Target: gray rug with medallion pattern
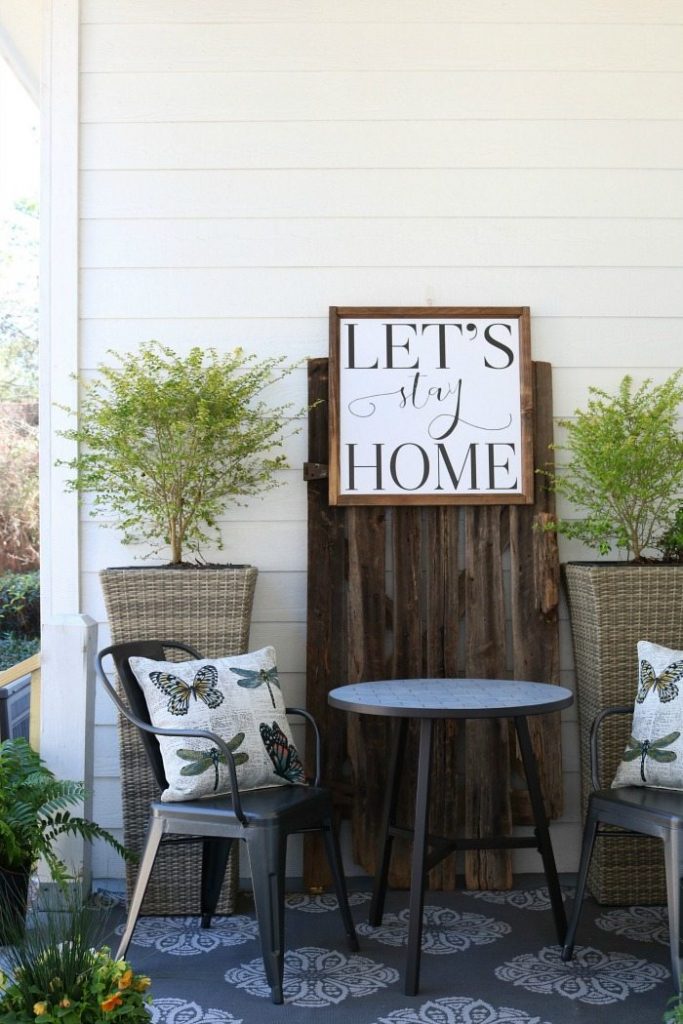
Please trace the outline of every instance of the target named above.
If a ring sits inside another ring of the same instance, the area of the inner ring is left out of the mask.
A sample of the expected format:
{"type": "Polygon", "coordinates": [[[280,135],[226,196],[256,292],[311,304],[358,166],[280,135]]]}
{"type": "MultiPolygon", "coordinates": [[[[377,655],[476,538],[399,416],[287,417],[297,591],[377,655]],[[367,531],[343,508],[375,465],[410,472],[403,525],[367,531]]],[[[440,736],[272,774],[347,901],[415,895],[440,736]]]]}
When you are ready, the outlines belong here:
{"type": "MultiPolygon", "coordinates": [[[[152,1024],[304,1024],[318,1021],[322,1011],[328,1024],[565,1024],[579,1021],[588,1024],[658,1024],[673,990],[668,961],[668,934],[665,908],[637,907],[607,908],[587,899],[572,964],[561,962],[546,889],[539,885],[496,893],[428,893],[426,897],[420,995],[407,997],[402,985],[407,929],[407,893],[390,892],[382,927],[372,928],[366,923],[370,894],[352,881],[350,897],[361,946],[359,953],[349,953],[334,897],[293,892],[287,897],[285,1005],[272,1005],[259,953],[258,931],[248,893],[234,916],[216,918],[211,930],[202,930],[196,917],[147,917],[139,921],[128,955],[135,969],[152,977],[152,1024]]],[[[112,905],[112,924],[120,935],[124,913],[120,897],[103,891],[99,899],[112,905]]]]}

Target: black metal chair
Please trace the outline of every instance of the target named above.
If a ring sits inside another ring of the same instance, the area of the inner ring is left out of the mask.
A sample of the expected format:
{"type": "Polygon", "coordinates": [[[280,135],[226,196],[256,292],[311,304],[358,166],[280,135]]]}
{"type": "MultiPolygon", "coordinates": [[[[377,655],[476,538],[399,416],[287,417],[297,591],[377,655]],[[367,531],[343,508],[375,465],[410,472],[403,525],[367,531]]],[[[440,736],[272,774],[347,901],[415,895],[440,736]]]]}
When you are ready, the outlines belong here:
{"type": "Polygon", "coordinates": [[[109,646],[97,654],[96,664],[99,677],[121,713],[138,728],[160,789],[167,786],[157,735],[193,737],[211,740],[226,759],[232,793],[225,796],[184,802],[152,801],[146,842],[117,957],[124,957],[133,933],[159,846],[164,836],[177,835],[203,838],[200,922],[208,928],[216,908],[232,842],[237,839],[246,843],[251,871],[254,899],[266,975],[274,1004],[283,1002],[285,869],[287,840],[290,834],[317,830],[322,832],[343,922],[352,951],[359,947],[349,907],[337,835],[334,826],[329,791],[320,785],[320,737],[314,718],[303,709],[287,708],[287,713],[301,715],[313,726],[316,743],[316,775],[311,785],[285,785],[240,793],[233,756],[222,738],[207,730],[157,728],[151,725],[144,696],[128,661],[135,656],[167,661],[166,651],[181,651],[196,659],[202,656],[190,646],[174,641],[140,641],[109,646]],[[128,704],[121,698],[107,676],[102,662],[111,657],[128,704]]]}
{"type": "Polygon", "coordinates": [[[669,924],[670,949],[673,980],[676,992],[681,992],[680,927],[680,879],[679,858],[683,851],[683,792],[672,790],[634,786],[612,789],[601,789],[598,753],[598,732],[606,717],[617,714],[633,714],[633,706],[607,707],[597,715],[592,725],[590,737],[591,773],[594,790],[589,797],[573,910],[566,933],[562,955],[564,962],[571,959],[584,896],[585,889],[595,838],[601,834],[600,823],[621,828],[633,833],[656,837],[663,840],[669,924]]]}

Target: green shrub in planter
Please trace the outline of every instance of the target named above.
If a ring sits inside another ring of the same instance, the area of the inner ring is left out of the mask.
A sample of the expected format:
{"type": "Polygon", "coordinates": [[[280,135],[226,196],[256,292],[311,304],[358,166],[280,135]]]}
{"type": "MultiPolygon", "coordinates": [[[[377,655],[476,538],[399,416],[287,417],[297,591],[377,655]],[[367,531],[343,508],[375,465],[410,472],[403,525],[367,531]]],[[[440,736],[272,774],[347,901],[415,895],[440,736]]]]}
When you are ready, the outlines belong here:
{"type": "Polygon", "coordinates": [[[631,376],[624,376],[614,396],[594,387],[589,388],[590,397],[585,410],[576,410],[574,418],[560,421],[567,433],[566,444],[552,446],[568,456],[566,463],[557,467],[556,472],[545,472],[551,487],[574,505],[581,517],[574,519],[561,519],[548,527],[583,542],[603,555],[610,553],[613,547],[621,549],[635,562],[648,561],[648,550],[667,548],[666,538],[675,527],[680,502],[683,485],[683,435],[678,420],[683,394],[682,371],[676,371],[663,384],[655,385],[648,379],[635,390],[631,376]]]}
{"type": "Polygon", "coordinates": [[[665,561],[676,564],[683,564],[683,505],[678,508],[673,521],[666,531],[660,536],[657,542],[657,546],[662,552],[665,561]]]}
{"type": "Polygon", "coordinates": [[[182,563],[184,552],[198,553],[202,544],[211,541],[223,547],[216,520],[226,505],[238,503],[240,498],[262,492],[276,484],[275,472],[287,466],[280,449],[286,430],[295,416],[289,405],[269,406],[262,397],[265,388],[292,370],[283,366],[283,358],[273,357],[260,360],[239,349],[225,353],[195,347],[183,358],[157,341],[145,342],[136,354],[112,354],[121,366],[100,366],[97,379],[83,384],[77,427],[62,434],[79,445],[78,455],[62,463],[76,473],[67,487],[93,496],[92,515],[102,515],[123,531],[123,543],[148,542],[150,556],[169,546],[172,564],[182,563]]]}

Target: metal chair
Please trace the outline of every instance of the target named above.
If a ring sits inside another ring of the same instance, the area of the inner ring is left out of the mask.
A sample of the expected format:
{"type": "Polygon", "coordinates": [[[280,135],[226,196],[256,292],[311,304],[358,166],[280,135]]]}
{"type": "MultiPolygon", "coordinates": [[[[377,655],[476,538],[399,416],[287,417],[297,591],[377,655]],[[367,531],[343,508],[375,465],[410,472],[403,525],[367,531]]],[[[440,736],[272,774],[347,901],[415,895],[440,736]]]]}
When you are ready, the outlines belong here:
{"type": "Polygon", "coordinates": [[[117,957],[123,957],[130,943],[161,839],[173,834],[203,838],[201,897],[201,927],[209,927],[216,908],[232,842],[237,839],[246,843],[251,870],[254,899],[266,975],[274,1003],[283,1003],[285,866],[287,841],[289,834],[316,830],[322,832],[343,922],[351,950],[358,950],[358,942],[349,907],[337,835],[334,827],[329,791],[320,785],[320,737],[314,718],[303,709],[287,708],[287,713],[301,715],[313,726],[316,743],[316,776],[311,785],[285,785],[239,793],[233,755],[221,738],[208,730],[158,728],[151,725],[144,696],[128,661],[135,656],[167,661],[166,651],[180,651],[198,659],[202,656],[188,645],[174,641],[139,641],[109,646],[98,653],[96,663],[98,675],[120,712],[138,728],[160,789],[167,787],[157,735],[193,737],[211,740],[224,756],[230,779],[231,793],[226,796],[171,803],[152,801],[146,842],[117,957]],[[102,662],[111,657],[128,704],[121,698],[107,676],[102,662]]]}
{"type": "Polygon", "coordinates": [[[601,789],[598,756],[598,732],[606,717],[617,714],[633,714],[633,705],[606,708],[597,715],[592,725],[590,737],[591,773],[594,790],[589,797],[573,910],[566,933],[562,954],[563,962],[572,959],[575,938],[581,912],[587,877],[596,836],[603,834],[616,835],[599,831],[599,823],[616,826],[631,832],[655,837],[663,840],[669,924],[670,951],[673,979],[676,992],[681,992],[679,856],[683,851],[683,792],[672,790],[634,786],[612,789],[601,789]]]}

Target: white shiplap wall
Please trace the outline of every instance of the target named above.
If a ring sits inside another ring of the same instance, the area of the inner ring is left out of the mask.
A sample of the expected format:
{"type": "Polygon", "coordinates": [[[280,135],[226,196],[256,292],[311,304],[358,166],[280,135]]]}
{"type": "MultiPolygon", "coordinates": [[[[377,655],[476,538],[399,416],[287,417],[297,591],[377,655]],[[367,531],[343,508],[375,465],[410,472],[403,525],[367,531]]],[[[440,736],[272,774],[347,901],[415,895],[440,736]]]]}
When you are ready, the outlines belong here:
{"type": "MultiPolygon", "coordinates": [[[[152,336],[183,350],[195,343],[301,356],[326,354],[328,305],[530,305],[534,358],[553,363],[556,414],[570,415],[592,382],[611,388],[626,370],[660,379],[681,362],[683,207],[683,4],[676,0],[348,0],[82,0],[80,168],[81,367],[91,372],[110,346],[123,351],[152,336]]],[[[260,566],[252,644],[276,643],[288,701],[302,700],[304,689],[306,500],[300,472],[306,441],[301,434],[289,444],[291,466],[276,497],[225,514],[226,556],[260,566]]],[[[106,826],[120,826],[115,728],[110,708],[97,702],[95,815],[106,826]]],[[[101,566],[131,561],[115,535],[83,519],[83,610],[103,624],[104,612],[96,575],[101,566]]],[[[568,811],[554,829],[560,869],[575,869],[579,834],[575,711],[570,711],[563,727],[568,811]]],[[[97,851],[94,874],[108,877],[120,870],[104,849],[97,851]]],[[[304,404],[304,371],[288,382],[286,393],[304,404]]],[[[564,623],[563,681],[571,683],[571,649],[564,623]]],[[[520,858],[520,867],[537,870],[536,858],[520,858]]],[[[564,544],[563,557],[583,554],[564,544]]]]}

